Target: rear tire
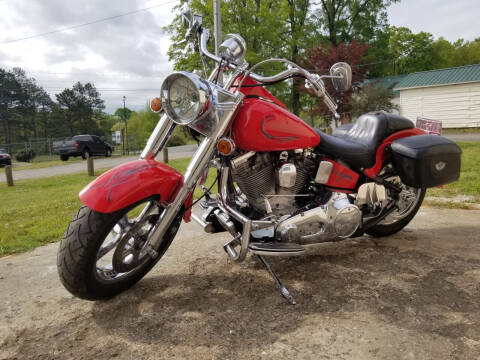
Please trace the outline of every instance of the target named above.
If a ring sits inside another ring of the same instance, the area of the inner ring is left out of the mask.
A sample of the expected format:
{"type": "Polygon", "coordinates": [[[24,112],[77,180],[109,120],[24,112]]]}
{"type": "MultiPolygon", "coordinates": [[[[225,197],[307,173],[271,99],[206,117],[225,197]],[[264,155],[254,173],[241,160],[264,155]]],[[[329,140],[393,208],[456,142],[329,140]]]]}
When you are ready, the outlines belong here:
{"type": "Polygon", "coordinates": [[[69,157],[68,155],[60,155],[61,162],[62,161],[68,161],[69,157]]]}
{"type": "Polygon", "coordinates": [[[57,258],[57,268],[61,282],[70,293],[79,298],[90,300],[98,300],[112,297],[128,289],[142,278],[158,262],[170,245],[177,232],[182,216],[178,216],[167,231],[158,251],[159,255],[154,259],[150,257],[137,267],[118,279],[106,281],[100,278],[97,273],[97,254],[102,244],[110,232],[125,214],[139,204],[138,203],[113,213],[105,214],[97,212],[85,206],[81,207],[68,226],[60,243],[57,258]]]}
{"type": "Polygon", "coordinates": [[[384,224],[380,223],[365,231],[369,235],[376,237],[380,237],[389,236],[394,234],[398,232],[408,225],[409,223],[414,217],[418,211],[423,201],[426,192],[426,188],[421,188],[423,189],[419,189],[420,192],[418,201],[410,212],[404,217],[398,219],[398,220],[388,224],[384,224]]]}
{"type": "Polygon", "coordinates": [[[110,149],[107,149],[106,152],[105,157],[111,157],[112,155],[112,153],[110,149]]]}

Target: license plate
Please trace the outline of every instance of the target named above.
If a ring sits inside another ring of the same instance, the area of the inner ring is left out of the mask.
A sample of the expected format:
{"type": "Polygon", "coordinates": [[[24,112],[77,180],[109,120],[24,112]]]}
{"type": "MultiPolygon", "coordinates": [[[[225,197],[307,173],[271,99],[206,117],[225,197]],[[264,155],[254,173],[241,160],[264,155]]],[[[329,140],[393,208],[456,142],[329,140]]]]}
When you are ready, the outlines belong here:
{"type": "Polygon", "coordinates": [[[442,129],[442,123],[441,121],[423,118],[417,118],[416,123],[416,127],[425,131],[429,134],[441,135],[442,129]]]}

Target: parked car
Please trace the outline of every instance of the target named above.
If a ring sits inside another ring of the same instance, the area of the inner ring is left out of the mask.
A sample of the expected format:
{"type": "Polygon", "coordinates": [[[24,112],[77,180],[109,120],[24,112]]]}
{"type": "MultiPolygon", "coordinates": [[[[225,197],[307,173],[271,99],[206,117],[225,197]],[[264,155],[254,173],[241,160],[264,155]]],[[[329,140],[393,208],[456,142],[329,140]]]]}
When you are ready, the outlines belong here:
{"type": "Polygon", "coordinates": [[[5,150],[1,149],[0,150],[0,166],[2,166],[2,167],[7,165],[11,165],[11,157],[5,150]]]}
{"type": "Polygon", "coordinates": [[[71,140],[55,141],[52,145],[52,149],[55,153],[59,154],[62,161],[67,161],[71,157],[82,156],[83,160],[91,156],[104,156],[108,157],[111,156],[114,149],[111,145],[106,142],[99,137],[94,135],[76,135],[71,140]]]}

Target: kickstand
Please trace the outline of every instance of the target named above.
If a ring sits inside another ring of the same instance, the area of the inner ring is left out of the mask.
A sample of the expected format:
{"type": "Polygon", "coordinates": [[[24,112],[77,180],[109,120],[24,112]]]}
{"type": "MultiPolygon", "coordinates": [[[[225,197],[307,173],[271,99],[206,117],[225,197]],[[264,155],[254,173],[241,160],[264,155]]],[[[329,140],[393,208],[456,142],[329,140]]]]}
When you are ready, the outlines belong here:
{"type": "Polygon", "coordinates": [[[260,255],[256,255],[261,262],[265,267],[269,273],[274,279],[277,285],[280,290],[281,294],[290,304],[295,305],[296,305],[296,302],[294,298],[280,280],[272,269],[270,265],[267,261],[264,256],[260,255]]]}

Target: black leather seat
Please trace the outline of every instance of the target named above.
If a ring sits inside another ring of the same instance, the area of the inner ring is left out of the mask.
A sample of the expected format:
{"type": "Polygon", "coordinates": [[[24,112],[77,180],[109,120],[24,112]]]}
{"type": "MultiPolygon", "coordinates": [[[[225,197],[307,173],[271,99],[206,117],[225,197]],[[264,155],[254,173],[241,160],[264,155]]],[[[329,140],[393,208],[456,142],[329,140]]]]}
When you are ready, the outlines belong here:
{"type": "Polygon", "coordinates": [[[395,132],[406,129],[410,129],[414,127],[413,122],[402,116],[381,112],[365,114],[359,117],[353,125],[343,127],[332,135],[325,134],[319,130],[315,130],[319,133],[321,139],[317,149],[322,152],[343,160],[353,166],[359,168],[369,168],[375,164],[375,158],[376,150],[384,139],[395,132]]]}

